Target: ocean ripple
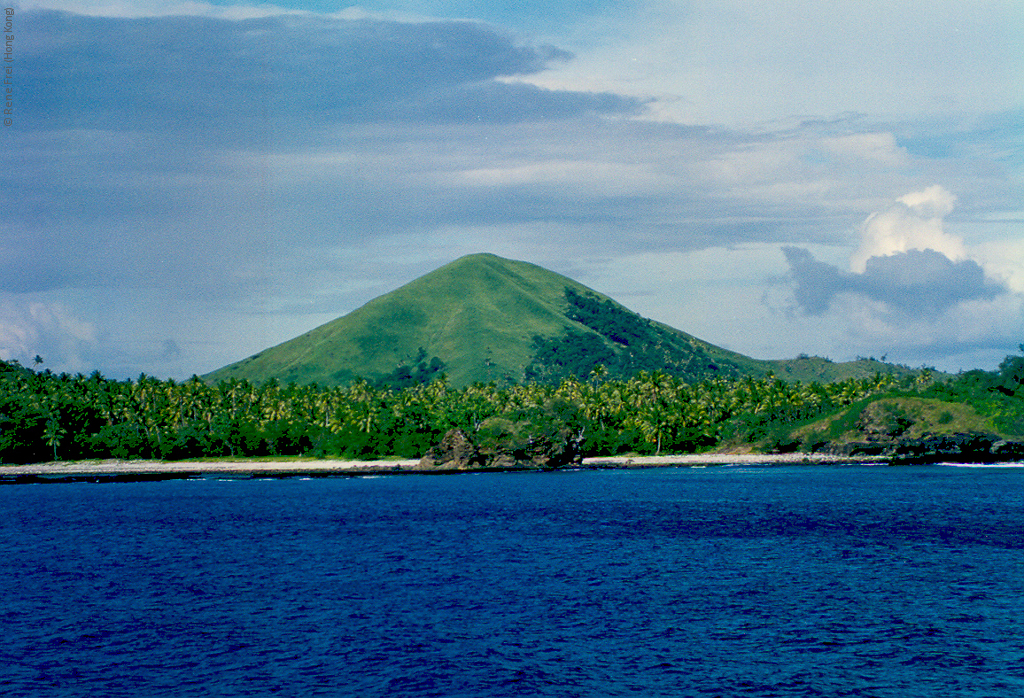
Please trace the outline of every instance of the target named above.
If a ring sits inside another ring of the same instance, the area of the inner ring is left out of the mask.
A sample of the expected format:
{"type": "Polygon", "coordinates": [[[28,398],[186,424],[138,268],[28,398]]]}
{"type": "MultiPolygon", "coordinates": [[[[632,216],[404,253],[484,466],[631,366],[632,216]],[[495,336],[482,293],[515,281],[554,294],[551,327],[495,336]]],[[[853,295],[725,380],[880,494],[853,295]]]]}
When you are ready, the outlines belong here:
{"type": "Polygon", "coordinates": [[[0,487],[0,576],[4,585],[0,687],[4,696],[666,696],[935,696],[992,697],[1024,695],[1024,605],[1019,552],[1024,544],[1024,472],[938,468],[750,467],[424,477],[32,485],[0,487]]]}

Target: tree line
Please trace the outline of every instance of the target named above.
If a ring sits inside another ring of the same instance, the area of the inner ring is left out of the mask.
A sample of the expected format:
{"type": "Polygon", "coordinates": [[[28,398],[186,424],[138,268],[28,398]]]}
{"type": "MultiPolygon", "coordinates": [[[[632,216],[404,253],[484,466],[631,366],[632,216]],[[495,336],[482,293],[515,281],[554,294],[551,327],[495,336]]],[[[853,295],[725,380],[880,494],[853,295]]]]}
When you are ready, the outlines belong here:
{"type": "Polygon", "coordinates": [[[914,389],[914,379],[886,375],[828,383],[793,383],[774,378],[709,379],[694,383],[659,371],[642,371],[629,378],[610,378],[600,365],[585,380],[570,376],[557,383],[530,383],[501,387],[491,383],[452,388],[443,374],[431,382],[398,388],[360,380],[346,387],[286,384],[273,380],[258,385],[237,379],[208,384],[196,376],[182,382],[143,375],[135,380],[112,380],[99,374],[57,374],[0,361],[0,462],[15,463],[101,458],[170,460],[205,457],[296,456],[354,458],[419,457],[453,428],[470,435],[500,423],[514,424],[518,433],[559,425],[583,436],[585,455],[680,453],[704,450],[726,442],[768,440],[779,426],[818,417],[869,396],[900,389],[914,389]]]}

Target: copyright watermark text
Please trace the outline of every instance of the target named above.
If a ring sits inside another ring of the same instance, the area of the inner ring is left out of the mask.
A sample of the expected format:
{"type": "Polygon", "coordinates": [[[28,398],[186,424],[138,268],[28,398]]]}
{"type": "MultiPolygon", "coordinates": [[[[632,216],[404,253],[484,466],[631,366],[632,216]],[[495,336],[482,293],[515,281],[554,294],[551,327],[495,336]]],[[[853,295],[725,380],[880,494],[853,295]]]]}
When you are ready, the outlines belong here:
{"type": "Polygon", "coordinates": [[[13,6],[4,9],[3,41],[2,82],[3,90],[0,94],[0,105],[2,103],[3,123],[6,128],[13,124],[14,101],[14,33],[13,29],[15,12],[13,6]]]}

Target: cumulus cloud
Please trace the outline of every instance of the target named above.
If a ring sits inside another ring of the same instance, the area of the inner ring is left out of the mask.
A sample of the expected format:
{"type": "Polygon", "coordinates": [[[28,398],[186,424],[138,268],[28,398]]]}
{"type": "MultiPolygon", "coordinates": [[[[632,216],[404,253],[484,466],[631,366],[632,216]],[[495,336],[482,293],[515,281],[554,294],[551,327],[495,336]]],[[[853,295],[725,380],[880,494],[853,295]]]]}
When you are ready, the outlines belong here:
{"type": "Polygon", "coordinates": [[[911,250],[868,259],[863,273],[845,272],[834,266],[817,260],[807,250],[787,246],[784,251],[795,285],[794,295],[802,310],[813,315],[821,315],[828,311],[834,299],[841,294],[855,294],[884,304],[890,309],[913,315],[935,315],[967,300],[990,300],[1006,289],[985,277],[984,269],[974,260],[953,261],[943,254],[934,250],[911,250]]]}
{"type": "Polygon", "coordinates": [[[957,198],[941,186],[936,185],[901,197],[888,210],[870,215],[861,228],[861,244],[851,257],[851,271],[845,272],[835,266],[819,261],[807,250],[794,247],[783,248],[794,283],[794,297],[800,308],[810,315],[822,315],[829,310],[835,298],[843,294],[852,294],[880,304],[888,311],[913,316],[934,317],[963,302],[991,300],[1008,289],[1000,282],[990,279],[977,261],[969,259],[962,240],[943,231],[943,217],[952,212],[957,198]]]}
{"type": "Polygon", "coordinates": [[[962,240],[943,231],[943,218],[952,212],[957,198],[938,184],[920,191],[912,192],[900,198],[887,210],[873,214],[863,223],[861,244],[851,258],[851,272],[864,273],[870,258],[887,256],[914,250],[933,250],[954,261],[965,259],[966,253],[962,240]]]}

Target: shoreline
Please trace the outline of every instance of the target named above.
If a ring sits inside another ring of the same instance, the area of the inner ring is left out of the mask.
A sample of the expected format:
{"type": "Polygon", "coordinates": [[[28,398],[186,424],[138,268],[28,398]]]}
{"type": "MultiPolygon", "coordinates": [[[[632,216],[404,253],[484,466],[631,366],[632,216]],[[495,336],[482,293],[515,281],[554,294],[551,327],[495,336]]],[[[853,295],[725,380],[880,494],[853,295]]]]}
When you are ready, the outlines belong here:
{"type": "MultiPolygon", "coordinates": [[[[202,478],[221,476],[241,478],[331,477],[362,476],[376,474],[450,474],[474,472],[517,472],[542,470],[538,468],[496,468],[450,469],[420,467],[418,459],[392,460],[278,460],[176,461],[107,459],[100,460],[57,462],[20,465],[0,465],[0,483],[60,482],[75,481],[128,481],[202,478]]],[[[742,454],[709,453],[697,454],[650,456],[613,456],[584,458],[581,469],[638,469],[642,468],[744,465],[853,465],[857,464],[888,465],[888,459],[877,457],[847,457],[818,454],[742,454]]]]}
{"type": "MultiPolygon", "coordinates": [[[[371,475],[438,475],[480,472],[528,472],[545,470],[537,467],[452,469],[421,467],[418,459],[372,460],[271,460],[177,461],[107,459],[15,465],[0,465],[0,484],[16,484],[74,482],[127,482],[215,478],[240,479],[282,479],[294,477],[355,477],[371,475]]],[[[581,466],[571,467],[562,470],[595,469],[642,469],[676,467],[820,465],[862,465],[885,466],[900,464],[885,456],[841,456],[825,454],[764,454],[707,453],[695,454],[651,456],[607,456],[584,458],[581,466]]],[[[975,463],[936,461],[930,464],[975,468],[1024,468],[1024,461],[975,463]]]]}

